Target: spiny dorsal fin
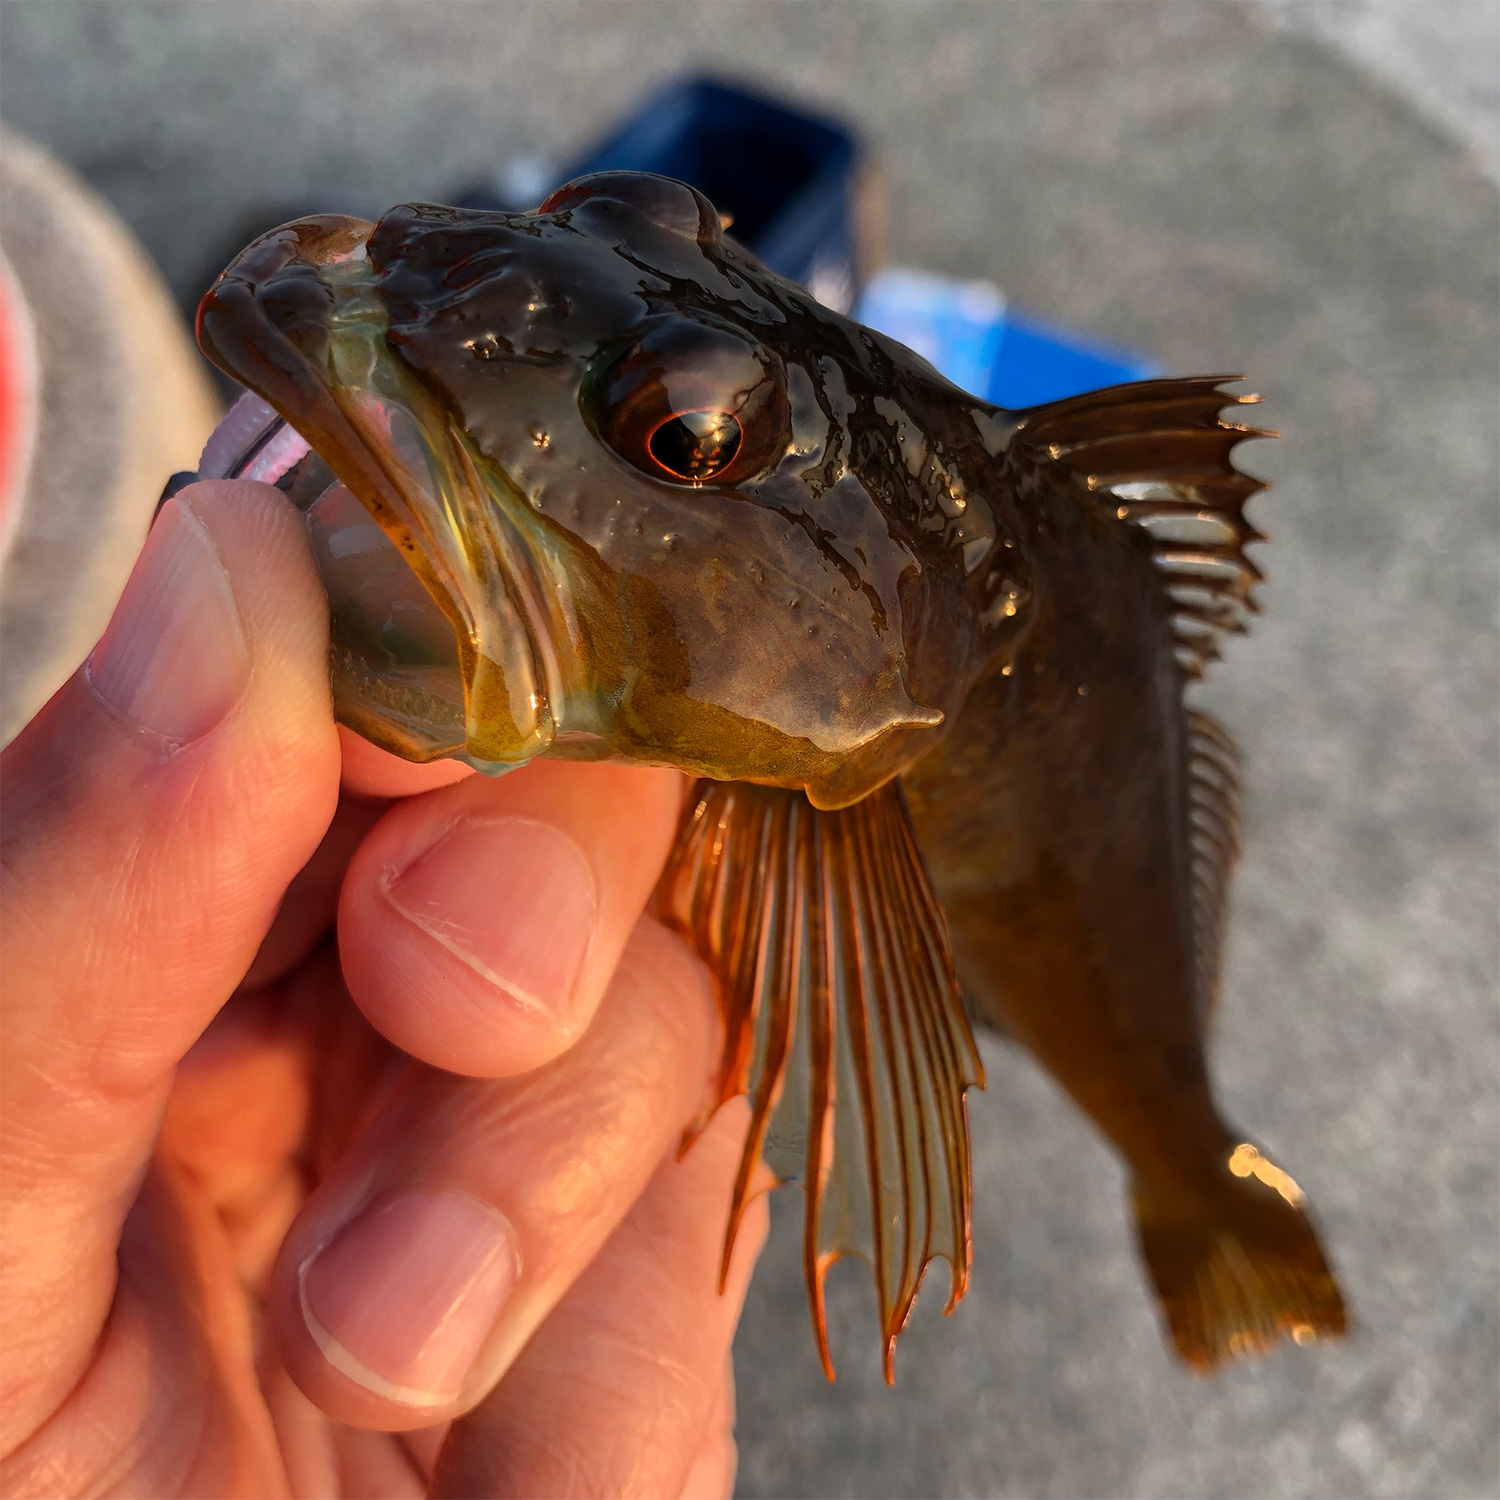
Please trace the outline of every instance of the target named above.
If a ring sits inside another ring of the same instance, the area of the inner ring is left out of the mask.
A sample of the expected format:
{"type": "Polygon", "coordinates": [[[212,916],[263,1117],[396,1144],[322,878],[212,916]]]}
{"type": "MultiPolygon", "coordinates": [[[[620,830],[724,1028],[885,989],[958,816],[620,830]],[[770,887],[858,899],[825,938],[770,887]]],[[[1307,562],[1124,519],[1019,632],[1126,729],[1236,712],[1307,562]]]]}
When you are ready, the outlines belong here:
{"type": "Polygon", "coordinates": [[[1240,376],[1210,376],[1146,381],[1090,393],[1040,409],[1021,423],[1027,444],[1073,472],[1115,515],[1140,527],[1149,536],[1171,613],[1177,660],[1187,678],[1201,677],[1206,663],[1217,658],[1222,635],[1243,632],[1250,614],[1258,611],[1252,591],[1263,575],[1244,553],[1245,546],[1265,539],[1243,515],[1247,500],[1268,485],[1235,468],[1232,450],[1248,438],[1276,436],[1268,430],[1222,420],[1221,408],[1259,403],[1260,396],[1228,393],[1221,388],[1240,376]]]}
{"type": "MultiPolygon", "coordinates": [[[[1257,404],[1260,396],[1228,394],[1221,388],[1239,376],[1207,376],[1146,381],[1081,395],[1026,415],[1019,430],[1032,453],[1068,468],[1116,517],[1146,532],[1167,600],[1177,662],[1187,680],[1200,677],[1207,662],[1218,658],[1222,635],[1242,632],[1257,606],[1252,592],[1262,576],[1243,549],[1265,538],[1244,518],[1245,503],[1266,484],[1240,472],[1231,460],[1234,448],[1245,439],[1276,435],[1268,430],[1222,420],[1223,407],[1257,404]]],[[[1230,876],[1240,850],[1240,775],[1238,754],[1229,736],[1208,715],[1185,709],[1186,832],[1189,849],[1197,996],[1201,1021],[1209,1020],[1218,987],[1230,876]]]]}
{"type": "Polygon", "coordinates": [[[820,812],[799,792],[705,779],[696,788],[656,897],[657,914],[691,943],[716,976],[725,1029],[717,1102],[748,1092],[753,1120],[731,1205],[722,1263],[725,1269],[760,1155],[780,1181],[802,1181],[805,1193],[804,1268],[822,1362],[832,1380],[822,1286],[831,1263],[847,1253],[864,1256],[873,1268],[880,1305],[886,1379],[893,1380],[893,1349],[929,1260],[942,1256],[951,1264],[950,1310],[966,1290],[970,1234],[970,1160],[965,1091],[984,1076],[954,978],[946,921],[932,893],[899,785],[894,781],[847,809],[820,812]]]}
{"type": "Polygon", "coordinates": [[[1241,783],[1239,755],[1233,742],[1215,719],[1192,709],[1186,715],[1187,749],[1187,810],[1196,989],[1201,1023],[1207,1026],[1217,995],[1227,921],[1227,906],[1230,878],[1241,849],[1241,783]]]}

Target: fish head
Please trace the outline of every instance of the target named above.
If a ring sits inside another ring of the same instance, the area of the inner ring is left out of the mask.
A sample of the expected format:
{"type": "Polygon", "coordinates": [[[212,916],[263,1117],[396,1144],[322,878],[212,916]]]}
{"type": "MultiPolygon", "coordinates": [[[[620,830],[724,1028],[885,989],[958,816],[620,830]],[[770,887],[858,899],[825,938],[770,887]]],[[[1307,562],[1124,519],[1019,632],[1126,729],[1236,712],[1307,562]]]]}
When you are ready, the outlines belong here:
{"type": "Polygon", "coordinates": [[[960,477],[982,444],[962,397],[914,356],[817,304],[802,287],[775,276],[725,234],[718,213],[695,189],[639,173],[599,173],[560,188],[534,213],[484,212],[406,203],[374,223],[332,217],[305,219],[272,231],[228,267],[200,308],[199,336],[215,363],[270,403],[309,443],[329,516],[322,561],[335,605],[335,684],[342,717],[374,740],[413,758],[459,753],[487,768],[508,767],[540,754],[672,764],[697,775],[799,787],[821,806],[845,805],[923,754],[957,710],[970,678],[977,639],[971,581],[978,558],[994,550],[995,510],[960,477]],[[350,556],[371,557],[405,573],[407,618],[420,628],[391,634],[389,600],[377,609],[360,593],[369,583],[339,581],[350,556]],[[337,527],[374,520],[377,543],[351,542],[337,527]],[[383,647],[369,647],[368,617],[385,609],[383,647]]]}

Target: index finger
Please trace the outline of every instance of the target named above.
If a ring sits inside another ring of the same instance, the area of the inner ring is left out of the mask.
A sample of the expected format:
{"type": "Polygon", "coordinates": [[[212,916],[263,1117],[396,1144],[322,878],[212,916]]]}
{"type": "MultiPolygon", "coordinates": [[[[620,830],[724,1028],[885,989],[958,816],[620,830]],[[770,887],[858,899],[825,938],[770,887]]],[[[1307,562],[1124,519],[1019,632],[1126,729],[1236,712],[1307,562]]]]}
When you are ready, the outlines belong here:
{"type": "Polygon", "coordinates": [[[528,1071],[556,1057],[579,1037],[591,1021],[663,865],[678,823],[684,779],[675,770],[536,761],[495,781],[475,776],[391,807],[351,860],[340,901],[339,932],[344,975],[351,995],[377,1030],[413,1056],[450,1072],[501,1078],[528,1071]]]}

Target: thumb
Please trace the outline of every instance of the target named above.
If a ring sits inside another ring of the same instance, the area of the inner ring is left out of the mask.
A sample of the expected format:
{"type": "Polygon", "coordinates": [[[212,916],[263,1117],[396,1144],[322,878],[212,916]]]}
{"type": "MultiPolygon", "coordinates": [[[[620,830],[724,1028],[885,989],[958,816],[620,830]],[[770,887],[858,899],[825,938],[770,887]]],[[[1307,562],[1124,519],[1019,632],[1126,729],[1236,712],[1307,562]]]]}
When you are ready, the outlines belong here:
{"type": "Polygon", "coordinates": [[[6,1358],[0,1378],[3,1450],[8,1452],[54,1410],[84,1370],[112,1302],[120,1227],[150,1157],[176,1063],[242,978],[291,878],[315,849],[336,805],[339,760],[327,689],[327,608],[294,510],[270,487],[244,481],[190,486],[163,507],[107,632],[87,662],[0,757],[5,813],[0,835],[0,917],[3,921],[0,1128],[5,1169],[0,1182],[0,1269],[7,1291],[6,1358]]]}

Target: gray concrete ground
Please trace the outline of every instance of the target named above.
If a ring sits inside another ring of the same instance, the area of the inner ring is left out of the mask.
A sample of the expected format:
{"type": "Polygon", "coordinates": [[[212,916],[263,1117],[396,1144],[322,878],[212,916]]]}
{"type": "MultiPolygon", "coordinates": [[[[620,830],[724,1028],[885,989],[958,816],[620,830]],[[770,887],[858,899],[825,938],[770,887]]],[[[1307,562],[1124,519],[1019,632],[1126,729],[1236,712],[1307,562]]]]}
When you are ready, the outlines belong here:
{"type": "Polygon", "coordinates": [[[1492,178],[1500,177],[1500,0],[1258,0],[1269,19],[1295,33],[1318,38],[1389,84],[1471,150],[1474,157],[1492,178]]]}
{"type": "Polygon", "coordinates": [[[77,167],[121,209],[186,296],[249,208],[278,200],[373,206],[442,191],[520,150],[565,153],[661,78],[691,63],[744,74],[848,113],[867,131],[889,169],[894,257],[997,279],[1018,303],[1157,353],[1173,371],[1248,369],[1287,436],[1252,459],[1279,487],[1257,512],[1272,537],[1265,619],[1206,694],[1243,741],[1250,774],[1249,828],[1214,1054],[1228,1111],[1277,1151],[1312,1195],[1351,1296],[1358,1330],[1342,1348],[1287,1351],[1209,1382],[1186,1375],[1165,1356],[1132,1258],[1117,1167],[1051,1085],[1007,1045],[989,1045],[990,1090],[974,1100],[977,1213],[973,1291],[945,1325],[934,1286],[900,1345],[896,1391],[880,1386],[863,1271],[835,1273],[837,1386],[822,1383],[801,1306],[794,1200],[783,1201],[737,1346],[743,1495],[1488,1495],[1498,1492],[1497,939],[1497,193],[1472,156],[1402,97],[1329,50],[1236,4],[639,4],[629,5],[55,5],[7,7],[3,57],[4,114],[77,167]]]}

